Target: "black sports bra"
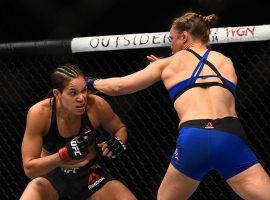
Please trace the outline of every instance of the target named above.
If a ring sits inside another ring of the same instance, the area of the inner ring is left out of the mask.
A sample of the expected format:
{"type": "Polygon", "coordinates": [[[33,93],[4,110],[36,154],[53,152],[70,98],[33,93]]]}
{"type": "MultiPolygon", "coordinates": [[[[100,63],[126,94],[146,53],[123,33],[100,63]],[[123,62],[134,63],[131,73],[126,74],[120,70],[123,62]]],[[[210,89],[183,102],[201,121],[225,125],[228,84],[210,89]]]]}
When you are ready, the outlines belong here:
{"type": "Polygon", "coordinates": [[[47,134],[43,137],[43,148],[50,153],[55,153],[69,141],[73,138],[81,134],[85,134],[91,132],[92,130],[93,134],[90,134],[92,138],[89,140],[93,139],[94,141],[94,129],[89,119],[87,112],[86,112],[82,115],[81,126],[79,133],[76,135],[71,137],[65,138],[60,135],[57,124],[56,115],[56,105],[55,98],[53,98],[53,105],[50,129],[49,130],[47,134]]]}

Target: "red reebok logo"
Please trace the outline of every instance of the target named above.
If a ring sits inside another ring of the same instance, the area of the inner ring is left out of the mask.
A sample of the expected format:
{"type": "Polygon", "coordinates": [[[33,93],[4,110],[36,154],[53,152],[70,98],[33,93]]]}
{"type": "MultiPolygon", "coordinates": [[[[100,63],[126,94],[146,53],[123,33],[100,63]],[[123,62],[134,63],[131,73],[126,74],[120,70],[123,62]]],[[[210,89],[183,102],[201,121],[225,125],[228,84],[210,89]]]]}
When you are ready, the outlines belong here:
{"type": "Polygon", "coordinates": [[[211,122],[208,122],[206,126],[204,127],[207,128],[214,128],[214,127],[211,122]]]}
{"type": "Polygon", "coordinates": [[[91,174],[90,172],[88,179],[88,183],[89,185],[94,183],[100,179],[101,177],[102,176],[96,173],[92,172],[91,174]]]}
{"type": "Polygon", "coordinates": [[[101,181],[102,183],[104,179],[105,181],[105,177],[100,175],[100,174],[92,172],[91,172],[88,178],[88,189],[91,190],[101,183],[101,181]]]}

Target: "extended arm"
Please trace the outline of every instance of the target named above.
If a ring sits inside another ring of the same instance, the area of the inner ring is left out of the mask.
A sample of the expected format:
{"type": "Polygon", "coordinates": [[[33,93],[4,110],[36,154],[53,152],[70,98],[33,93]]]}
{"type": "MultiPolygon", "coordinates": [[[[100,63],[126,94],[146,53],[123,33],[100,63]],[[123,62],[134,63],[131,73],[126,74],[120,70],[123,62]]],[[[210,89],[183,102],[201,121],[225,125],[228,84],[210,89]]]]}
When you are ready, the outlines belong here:
{"type": "Polygon", "coordinates": [[[144,69],[129,75],[122,77],[116,77],[104,79],[92,79],[88,80],[88,87],[91,91],[91,89],[95,89],[108,95],[115,96],[128,94],[133,93],[146,88],[158,81],[161,80],[161,75],[164,68],[168,63],[169,62],[168,58],[164,59],[161,59],[154,62],[150,64],[145,68],[144,69]]]}

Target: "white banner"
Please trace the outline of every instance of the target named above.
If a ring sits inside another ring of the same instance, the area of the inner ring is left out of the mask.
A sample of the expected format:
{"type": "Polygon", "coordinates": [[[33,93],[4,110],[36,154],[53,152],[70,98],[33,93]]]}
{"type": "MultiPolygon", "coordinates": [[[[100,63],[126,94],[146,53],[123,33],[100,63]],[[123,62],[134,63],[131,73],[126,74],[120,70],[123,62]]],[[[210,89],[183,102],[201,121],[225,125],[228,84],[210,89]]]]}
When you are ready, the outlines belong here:
{"type": "Polygon", "coordinates": [[[235,27],[217,28],[213,28],[211,29],[211,33],[209,37],[209,40],[210,44],[228,43],[239,42],[257,41],[270,40],[270,25],[261,25],[259,26],[249,26],[235,27]]]}
{"type": "MultiPolygon", "coordinates": [[[[73,38],[71,42],[71,49],[73,53],[81,52],[96,51],[104,51],[113,50],[128,49],[149,48],[162,47],[166,47],[170,46],[169,32],[160,32],[156,33],[143,33],[135,34],[115,35],[101,36],[85,37],[73,38]]],[[[270,25],[262,25],[258,26],[247,26],[237,27],[215,28],[211,28],[211,33],[209,37],[209,44],[216,44],[225,43],[242,42],[255,41],[270,40],[270,25]]]]}

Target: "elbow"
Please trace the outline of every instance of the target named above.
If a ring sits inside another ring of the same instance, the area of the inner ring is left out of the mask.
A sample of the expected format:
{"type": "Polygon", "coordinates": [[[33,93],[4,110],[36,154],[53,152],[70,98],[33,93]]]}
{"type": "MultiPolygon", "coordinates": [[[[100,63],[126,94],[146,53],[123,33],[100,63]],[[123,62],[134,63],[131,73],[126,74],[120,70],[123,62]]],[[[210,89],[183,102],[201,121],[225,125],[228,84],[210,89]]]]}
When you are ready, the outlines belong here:
{"type": "Polygon", "coordinates": [[[29,178],[33,178],[34,176],[35,175],[31,172],[32,171],[24,168],[25,175],[29,178]]]}
{"type": "Polygon", "coordinates": [[[35,170],[32,168],[34,167],[29,164],[25,164],[23,168],[26,176],[30,178],[32,178],[36,176],[38,175],[36,173],[35,175],[35,170]]]}

